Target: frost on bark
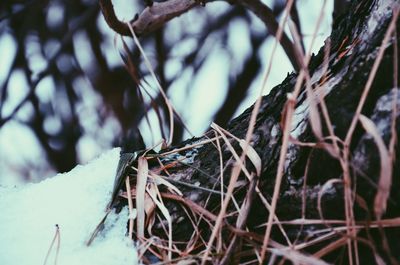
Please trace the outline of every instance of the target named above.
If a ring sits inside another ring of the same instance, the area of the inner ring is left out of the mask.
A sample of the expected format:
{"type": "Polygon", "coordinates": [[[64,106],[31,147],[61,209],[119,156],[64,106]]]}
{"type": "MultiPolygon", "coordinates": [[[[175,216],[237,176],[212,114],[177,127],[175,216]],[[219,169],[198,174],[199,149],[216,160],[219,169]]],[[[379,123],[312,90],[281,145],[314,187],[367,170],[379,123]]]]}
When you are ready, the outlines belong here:
{"type": "MultiPolygon", "coordinates": [[[[378,229],[372,225],[369,230],[367,224],[376,220],[374,202],[379,187],[381,158],[375,139],[358,122],[350,142],[349,167],[355,224],[363,226],[354,230],[356,238],[347,238],[357,243],[358,254],[353,248],[352,259],[348,258],[346,231],[332,228],[346,224],[320,223],[324,220],[346,220],[343,179],[343,166],[323,147],[322,142],[332,143],[319,101],[323,96],[340,150],[344,148],[341,144],[345,139],[386,33],[399,5],[394,1],[363,1],[353,1],[347,13],[336,19],[331,35],[317,54],[312,56],[308,69],[322,124],[322,140],[315,137],[309,119],[310,107],[305,84],[296,100],[291,132],[291,138],[285,162],[283,180],[275,214],[282,223],[281,227],[273,225],[270,246],[280,251],[267,251],[267,259],[275,255],[288,257],[283,252],[290,243],[301,253],[337,263],[360,259],[360,264],[374,264],[379,260],[390,262],[400,261],[400,246],[397,241],[400,236],[399,223],[392,220],[400,215],[400,194],[397,190],[400,184],[400,170],[398,165],[399,151],[395,149],[389,197],[387,201],[387,210],[380,219],[392,221],[392,228],[385,225],[378,229]],[[308,243],[318,238],[322,240],[303,248],[299,246],[303,243],[308,243]],[[315,223],[299,220],[303,219],[320,221],[315,223]],[[286,221],[294,221],[290,225],[286,221]]],[[[160,158],[164,165],[174,165],[168,168],[168,180],[183,192],[182,201],[165,195],[164,200],[173,220],[173,241],[190,242],[192,247],[187,254],[196,255],[204,251],[221,206],[220,182],[220,156],[215,142],[191,148],[164,156],[160,158]],[[200,206],[206,211],[198,211],[195,207],[200,206]]],[[[283,133],[281,123],[289,93],[293,91],[298,74],[292,73],[268,95],[263,97],[252,140],[252,145],[262,160],[262,172],[258,179],[257,187],[270,203],[274,188],[283,133]]],[[[241,174],[233,196],[240,208],[249,189],[253,189],[253,196],[247,196],[251,206],[246,222],[241,228],[237,227],[237,211],[231,199],[220,237],[222,244],[219,249],[223,252],[218,254],[214,245],[209,255],[216,264],[224,261],[224,255],[229,252],[229,243],[235,240],[234,252],[228,256],[230,261],[257,260],[255,252],[261,250],[268,214],[266,207],[246,177],[241,174]]],[[[400,107],[400,92],[394,86],[398,81],[398,71],[395,47],[399,42],[399,34],[392,34],[389,40],[361,113],[373,121],[388,150],[393,137],[398,137],[400,129],[400,111],[394,112],[394,106],[400,107]],[[396,122],[393,128],[393,113],[396,115],[396,122]]],[[[240,139],[245,139],[253,106],[229,123],[227,130],[240,139]]],[[[222,148],[224,185],[226,189],[235,159],[225,143],[220,139],[222,148]]],[[[166,222],[161,222],[162,214],[157,210],[161,218],[155,220],[150,237],[166,239],[166,222]]],[[[215,137],[215,132],[211,129],[205,137],[190,139],[161,153],[191,145],[215,137]]],[[[240,156],[242,148],[233,139],[232,144],[240,156]]],[[[256,173],[251,161],[246,160],[248,171],[256,173]]],[[[187,249],[187,243],[178,246],[182,251],[187,249]]],[[[160,165],[149,161],[151,167],[156,168],[160,165]]],[[[156,243],[168,246],[163,240],[156,243]]],[[[399,29],[399,19],[394,23],[399,29]]]]}

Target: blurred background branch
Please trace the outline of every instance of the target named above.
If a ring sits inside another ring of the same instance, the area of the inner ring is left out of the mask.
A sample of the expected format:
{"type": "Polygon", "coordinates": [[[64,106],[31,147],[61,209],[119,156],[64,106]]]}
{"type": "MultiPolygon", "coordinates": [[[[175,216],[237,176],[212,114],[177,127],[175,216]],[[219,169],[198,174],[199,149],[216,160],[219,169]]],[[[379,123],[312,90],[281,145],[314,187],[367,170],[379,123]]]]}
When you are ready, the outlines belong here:
{"type": "MultiPolygon", "coordinates": [[[[2,61],[0,75],[0,183],[12,183],[16,180],[37,181],[58,172],[68,171],[79,163],[84,163],[108,148],[124,145],[127,149],[139,149],[152,146],[169,133],[167,108],[155,86],[137,48],[129,37],[123,39],[107,26],[98,1],[84,0],[46,0],[16,1],[6,0],[0,2],[0,57],[2,61]]],[[[185,128],[185,124],[194,135],[201,135],[213,120],[222,127],[249,106],[257,96],[262,70],[268,62],[268,50],[285,6],[285,1],[236,0],[229,3],[225,1],[213,1],[204,7],[193,1],[188,1],[191,11],[184,14],[173,12],[173,16],[180,16],[152,30],[151,34],[142,34],[140,40],[154,67],[158,79],[182,118],[175,117],[173,142],[177,143],[192,135],[185,128]]],[[[297,65],[290,37],[286,35],[281,40],[282,49],[269,88],[278,83],[297,65]]],[[[122,0],[113,2],[114,17],[119,21],[130,21],[138,13],[138,19],[132,24],[137,26],[149,9],[142,1],[122,0]]],[[[309,10],[300,6],[308,4],[299,2],[291,11],[291,16],[299,31],[304,33],[303,50],[307,43],[307,34],[313,22],[309,10]]],[[[319,40],[320,45],[330,32],[330,19],[328,19],[319,40]]],[[[169,1],[154,4],[151,8],[166,5],[169,1]]],[[[101,2],[112,5],[110,0],[101,2]]]]}

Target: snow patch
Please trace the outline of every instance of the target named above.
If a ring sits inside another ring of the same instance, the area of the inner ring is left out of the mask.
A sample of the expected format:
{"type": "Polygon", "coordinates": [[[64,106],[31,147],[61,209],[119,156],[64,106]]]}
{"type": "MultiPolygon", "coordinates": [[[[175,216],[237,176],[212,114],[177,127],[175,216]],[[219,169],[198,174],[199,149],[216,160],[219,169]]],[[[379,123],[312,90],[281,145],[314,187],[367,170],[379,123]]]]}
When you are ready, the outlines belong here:
{"type": "Polygon", "coordinates": [[[387,15],[392,12],[392,6],[391,8],[392,3],[391,1],[381,0],[375,5],[376,9],[371,10],[371,14],[367,22],[367,26],[365,28],[364,40],[368,40],[369,39],[371,35],[375,34],[377,27],[381,27],[381,22],[379,19],[383,17],[382,15],[386,16],[387,15]]]}
{"type": "Polygon", "coordinates": [[[307,100],[304,100],[303,103],[296,108],[293,114],[292,125],[291,123],[292,128],[290,133],[292,137],[296,138],[296,139],[303,133],[306,128],[308,116],[309,109],[309,105],[307,100]]]}
{"type": "MultiPolygon", "coordinates": [[[[137,255],[133,245],[125,236],[128,213],[126,209],[117,215],[110,214],[106,223],[104,233],[95,240],[90,248],[85,245],[92,232],[105,213],[104,211],[110,198],[111,191],[119,158],[119,149],[113,149],[85,166],[78,166],[66,174],[61,174],[36,184],[30,184],[20,187],[0,187],[0,264],[17,265],[43,264],[48,250],[55,234],[55,225],[58,224],[60,228],[60,248],[57,265],[102,264],[137,264],[137,255]]],[[[54,247],[47,264],[53,264],[55,256],[55,247],[54,247]]]]}

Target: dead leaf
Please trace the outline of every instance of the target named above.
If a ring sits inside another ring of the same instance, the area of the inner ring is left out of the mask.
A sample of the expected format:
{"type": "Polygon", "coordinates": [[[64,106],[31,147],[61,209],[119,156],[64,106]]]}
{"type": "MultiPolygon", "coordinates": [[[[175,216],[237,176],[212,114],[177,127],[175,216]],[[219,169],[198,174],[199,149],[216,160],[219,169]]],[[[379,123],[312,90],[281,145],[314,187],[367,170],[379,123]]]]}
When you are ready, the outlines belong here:
{"type": "Polygon", "coordinates": [[[377,218],[380,219],[385,212],[387,207],[387,201],[389,197],[390,193],[390,189],[392,181],[392,161],[390,158],[390,154],[375,124],[367,117],[363,115],[360,115],[359,119],[366,132],[370,134],[373,138],[378,148],[380,159],[381,168],[380,169],[380,174],[377,193],[375,197],[374,204],[374,211],[377,218]]]}
{"type": "Polygon", "coordinates": [[[138,160],[138,168],[136,188],[136,198],[137,220],[137,231],[139,239],[144,237],[145,214],[145,196],[146,188],[148,173],[148,165],[147,161],[145,157],[139,157],[138,160]]]}
{"type": "Polygon", "coordinates": [[[170,214],[168,210],[160,198],[160,201],[157,197],[161,198],[161,195],[156,185],[152,184],[147,191],[150,197],[160,210],[166,220],[167,220],[168,224],[168,236],[169,240],[168,242],[169,244],[168,257],[170,261],[172,258],[172,251],[171,253],[172,247],[172,220],[170,214]]]}
{"type": "Polygon", "coordinates": [[[249,144],[247,144],[245,140],[241,139],[240,139],[239,143],[241,147],[243,150],[244,152],[246,149],[246,154],[254,166],[255,167],[257,176],[260,176],[261,174],[262,166],[262,162],[260,157],[253,147],[249,144]]]}

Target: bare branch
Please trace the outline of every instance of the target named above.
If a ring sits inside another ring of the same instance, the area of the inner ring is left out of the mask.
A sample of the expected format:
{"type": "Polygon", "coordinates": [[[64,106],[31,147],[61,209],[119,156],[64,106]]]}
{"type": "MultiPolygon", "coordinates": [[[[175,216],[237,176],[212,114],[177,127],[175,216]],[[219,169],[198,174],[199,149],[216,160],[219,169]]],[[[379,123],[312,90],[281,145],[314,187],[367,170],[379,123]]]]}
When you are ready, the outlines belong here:
{"type": "MultiPolygon", "coordinates": [[[[193,0],[171,0],[159,3],[155,3],[151,6],[146,7],[138,17],[132,21],[132,27],[138,36],[150,33],[164,25],[165,23],[174,18],[179,16],[194,7],[199,5],[200,2],[193,0]]],[[[107,23],[113,30],[122,35],[127,36],[131,36],[129,29],[125,22],[120,21],[116,16],[111,0],[100,0],[99,2],[103,14],[107,23]]]]}

